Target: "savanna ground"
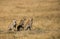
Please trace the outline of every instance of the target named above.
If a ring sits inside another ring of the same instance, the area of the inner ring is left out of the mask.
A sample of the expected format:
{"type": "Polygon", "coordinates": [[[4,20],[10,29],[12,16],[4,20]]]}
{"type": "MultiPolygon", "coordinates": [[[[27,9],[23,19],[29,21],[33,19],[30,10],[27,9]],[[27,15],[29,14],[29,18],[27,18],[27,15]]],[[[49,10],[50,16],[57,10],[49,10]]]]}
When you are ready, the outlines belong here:
{"type": "Polygon", "coordinates": [[[0,0],[0,39],[60,39],[60,0],[0,0]],[[27,17],[30,18],[28,17],[33,17],[33,23],[32,30],[31,31],[27,31],[15,32],[8,32],[8,30],[7,30],[9,25],[12,21],[14,19],[18,20],[17,21],[17,25],[20,21],[20,19],[23,19],[21,18],[25,16],[27,17]]]}

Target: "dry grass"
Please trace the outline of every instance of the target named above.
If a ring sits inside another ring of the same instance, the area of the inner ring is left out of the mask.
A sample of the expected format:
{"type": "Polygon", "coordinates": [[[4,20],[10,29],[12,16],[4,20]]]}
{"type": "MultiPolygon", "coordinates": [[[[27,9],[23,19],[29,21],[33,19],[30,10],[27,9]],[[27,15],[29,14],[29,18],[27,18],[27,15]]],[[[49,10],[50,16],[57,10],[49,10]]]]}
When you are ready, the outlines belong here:
{"type": "Polygon", "coordinates": [[[0,39],[60,39],[60,1],[58,0],[0,0],[0,39]],[[7,30],[9,25],[13,19],[16,19],[17,21],[17,25],[20,21],[20,19],[23,19],[21,18],[25,16],[27,17],[30,18],[28,17],[33,17],[34,23],[33,21],[32,31],[28,31],[14,32],[8,32],[7,30]]]}

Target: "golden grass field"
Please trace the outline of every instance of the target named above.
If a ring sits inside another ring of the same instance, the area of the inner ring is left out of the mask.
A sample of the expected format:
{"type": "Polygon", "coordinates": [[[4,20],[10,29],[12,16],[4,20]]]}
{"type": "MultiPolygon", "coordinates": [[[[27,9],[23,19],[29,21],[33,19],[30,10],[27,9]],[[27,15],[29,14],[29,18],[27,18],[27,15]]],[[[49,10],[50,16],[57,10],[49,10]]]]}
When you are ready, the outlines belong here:
{"type": "Polygon", "coordinates": [[[0,39],[60,39],[60,0],[0,0],[0,39]],[[16,32],[18,31],[14,32],[8,32],[8,27],[14,18],[15,19],[17,20],[17,24],[19,24],[20,20],[21,18],[22,20],[22,16],[23,17],[26,16],[28,20],[29,17],[33,17],[33,23],[32,30],[30,31],[24,31],[16,32]]]}

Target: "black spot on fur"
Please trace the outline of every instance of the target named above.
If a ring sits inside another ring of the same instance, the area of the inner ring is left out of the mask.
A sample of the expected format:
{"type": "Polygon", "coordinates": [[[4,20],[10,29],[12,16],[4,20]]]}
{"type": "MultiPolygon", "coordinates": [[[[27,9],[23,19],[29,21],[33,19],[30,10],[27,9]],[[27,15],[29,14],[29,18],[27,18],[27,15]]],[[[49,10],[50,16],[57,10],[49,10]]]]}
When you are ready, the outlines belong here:
{"type": "Polygon", "coordinates": [[[20,31],[25,28],[21,25],[20,24],[17,28],[17,31],[20,31]]]}

